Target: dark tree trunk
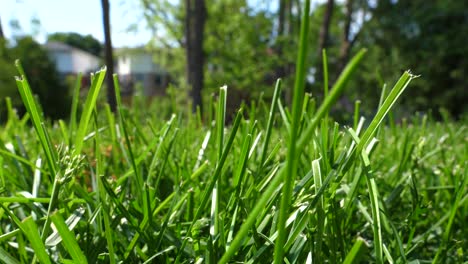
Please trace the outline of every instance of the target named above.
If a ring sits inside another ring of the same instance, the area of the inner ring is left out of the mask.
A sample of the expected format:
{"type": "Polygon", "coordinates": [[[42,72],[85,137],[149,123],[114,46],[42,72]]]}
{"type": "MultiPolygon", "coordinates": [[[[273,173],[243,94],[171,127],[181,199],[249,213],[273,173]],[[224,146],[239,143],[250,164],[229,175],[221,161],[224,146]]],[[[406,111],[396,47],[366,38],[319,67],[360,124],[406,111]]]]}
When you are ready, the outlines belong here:
{"type": "MultiPolygon", "coordinates": [[[[285,30],[286,18],[286,5],[288,1],[289,0],[279,0],[278,19],[278,24],[277,39],[275,47],[277,55],[277,56],[281,58],[283,54],[283,50],[286,38],[285,30]]],[[[276,74],[275,78],[282,78],[285,76],[286,72],[287,63],[282,63],[284,64],[279,64],[276,68],[276,74]]]]}
{"type": "Polygon", "coordinates": [[[115,89],[113,81],[114,68],[113,55],[112,44],[111,39],[110,16],[110,7],[109,0],[101,0],[102,5],[103,17],[103,22],[105,37],[105,60],[107,68],[106,78],[107,84],[107,100],[113,113],[116,111],[117,106],[116,102],[115,89]]]}
{"type": "Polygon", "coordinates": [[[0,41],[6,40],[5,39],[5,38],[1,22],[1,18],[0,21],[0,41]]]}
{"type": "Polygon", "coordinates": [[[317,75],[316,73],[317,80],[322,80],[323,78],[322,55],[322,50],[326,48],[327,48],[328,44],[329,36],[329,30],[333,14],[334,4],[334,0],[328,0],[326,6],[326,8],[323,19],[319,35],[319,41],[317,53],[318,62],[317,63],[317,75]]]}
{"type": "Polygon", "coordinates": [[[342,38],[342,41],[340,49],[340,53],[338,63],[338,69],[337,73],[340,73],[344,68],[348,60],[349,56],[350,50],[355,39],[353,40],[350,39],[350,31],[352,19],[353,9],[353,1],[351,0],[347,0],[345,6],[345,21],[342,38]]]}
{"type": "MultiPolygon", "coordinates": [[[[293,4],[300,8],[294,0],[280,0],[282,5],[280,7],[280,16],[285,16],[279,18],[279,24],[282,24],[282,28],[278,28],[278,33],[280,36],[280,32],[284,36],[283,41],[281,48],[280,56],[282,55],[286,45],[286,49],[290,49],[294,46],[294,42],[292,36],[296,36],[296,33],[298,30],[297,26],[300,26],[300,24],[295,23],[295,19],[293,12],[293,4]]],[[[282,70],[278,76],[283,77],[292,76],[295,70],[295,63],[292,61],[286,61],[285,66],[284,64],[282,70]]],[[[292,100],[292,89],[286,89],[284,92],[284,99],[286,104],[290,105],[292,100]]],[[[292,85],[287,85],[292,87],[292,85]]],[[[296,19],[297,20],[301,19],[296,19]]]]}
{"type": "Polygon", "coordinates": [[[285,27],[286,19],[286,9],[288,0],[279,0],[279,8],[278,13],[279,11],[278,18],[278,37],[283,36],[285,27]]]}
{"type": "Polygon", "coordinates": [[[187,81],[191,91],[193,111],[195,113],[198,107],[202,111],[202,96],[201,94],[204,82],[204,54],[203,50],[204,28],[206,17],[206,11],[205,0],[185,0],[186,8],[185,33],[186,43],[187,69],[187,81]]]}

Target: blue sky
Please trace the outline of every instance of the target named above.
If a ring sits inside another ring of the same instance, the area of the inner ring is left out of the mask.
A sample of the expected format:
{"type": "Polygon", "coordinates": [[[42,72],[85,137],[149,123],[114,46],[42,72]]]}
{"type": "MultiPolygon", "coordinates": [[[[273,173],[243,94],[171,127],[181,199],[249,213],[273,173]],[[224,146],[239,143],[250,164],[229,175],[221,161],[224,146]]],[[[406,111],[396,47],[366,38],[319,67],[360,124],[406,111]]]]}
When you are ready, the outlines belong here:
{"type": "MultiPolygon", "coordinates": [[[[34,30],[31,26],[31,20],[36,17],[40,22],[40,27],[38,33],[35,37],[41,43],[45,42],[47,34],[58,32],[75,32],[85,35],[90,34],[102,42],[104,38],[102,22],[102,17],[101,0],[0,0],[0,17],[3,29],[7,38],[11,38],[14,33],[9,21],[16,20],[20,23],[22,33],[27,34],[32,34],[34,30]]],[[[112,39],[114,47],[133,47],[147,44],[151,37],[151,32],[146,29],[146,24],[142,15],[141,8],[138,0],[110,0],[111,8],[111,21],[112,39]],[[134,32],[130,32],[126,29],[133,24],[137,25],[138,30],[134,32]]],[[[248,0],[249,4],[255,6],[266,6],[273,9],[277,9],[277,0],[248,0]]],[[[325,0],[314,0],[312,6],[325,0]]]]}
{"type": "MultiPolygon", "coordinates": [[[[45,41],[47,34],[58,32],[76,32],[82,34],[91,34],[98,40],[103,41],[104,37],[102,22],[101,0],[0,0],[0,17],[4,33],[7,38],[12,38],[13,32],[9,22],[16,19],[21,27],[21,31],[26,34],[32,34],[31,19],[38,18],[40,22],[40,27],[36,39],[41,43],[45,41]]],[[[145,29],[145,23],[141,14],[141,10],[137,0],[110,0],[111,6],[111,25],[113,45],[116,47],[121,47],[125,46],[132,47],[146,44],[151,38],[151,32],[145,29]],[[137,24],[139,29],[137,32],[128,32],[127,27],[132,24],[137,24]]]]}

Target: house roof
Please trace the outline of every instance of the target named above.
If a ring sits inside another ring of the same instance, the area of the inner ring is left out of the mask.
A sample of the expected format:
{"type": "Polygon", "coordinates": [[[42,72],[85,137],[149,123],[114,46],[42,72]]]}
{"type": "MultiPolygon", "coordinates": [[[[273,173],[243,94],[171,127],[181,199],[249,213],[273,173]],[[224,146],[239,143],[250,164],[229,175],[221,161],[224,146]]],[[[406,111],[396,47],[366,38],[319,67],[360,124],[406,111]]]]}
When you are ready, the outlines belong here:
{"type": "Polygon", "coordinates": [[[91,53],[88,52],[83,50],[69,45],[61,42],[55,41],[49,41],[44,44],[44,48],[50,51],[72,52],[84,53],[95,58],[95,59],[99,60],[100,58],[91,53]]]}

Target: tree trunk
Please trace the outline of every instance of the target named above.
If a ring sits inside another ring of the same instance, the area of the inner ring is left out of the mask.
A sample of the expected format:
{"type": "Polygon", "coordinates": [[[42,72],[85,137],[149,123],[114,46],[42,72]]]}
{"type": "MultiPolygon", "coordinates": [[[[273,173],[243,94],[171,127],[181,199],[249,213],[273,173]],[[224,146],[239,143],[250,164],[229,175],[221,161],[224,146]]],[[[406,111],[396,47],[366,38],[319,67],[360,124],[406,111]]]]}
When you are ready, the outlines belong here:
{"type": "Polygon", "coordinates": [[[206,11],[205,0],[185,0],[186,7],[185,30],[187,65],[187,81],[191,91],[193,112],[196,112],[198,107],[202,111],[202,97],[201,93],[203,88],[204,80],[204,55],[203,50],[204,28],[206,17],[206,11]]]}
{"type": "Polygon", "coordinates": [[[1,22],[1,18],[0,21],[0,41],[4,41],[5,39],[5,38],[1,22]]]}
{"type": "Polygon", "coordinates": [[[286,18],[286,8],[288,0],[279,0],[278,21],[278,37],[282,36],[284,33],[286,18]]]}
{"type": "MultiPolygon", "coordinates": [[[[277,39],[275,47],[277,56],[281,58],[283,54],[283,50],[286,38],[285,30],[286,18],[286,5],[288,1],[289,0],[279,0],[278,19],[278,24],[277,39]]],[[[282,63],[277,66],[275,70],[276,74],[275,78],[282,78],[285,76],[286,72],[287,63],[282,63]]]]}
{"type": "Polygon", "coordinates": [[[319,43],[317,52],[317,56],[318,60],[317,63],[316,80],[323,80],[322,51],[328,46],[329,34],[329,30],[333,14],[334,4],[334,0],[328,0],[326,6],[326,8],[323,19],[319,35],[319,43]]]}
{"type": "Polygon", "coordinates": [[[101,0],[102,5],[103,17],[103,22],[105,37],[105,60],[107,68],[106,78],[107,84],[107,100],[113,113],[115,112],[117,107],[116,100],[114,83],[113,82],[114,66],[112,44],[111,39],[110,16],[110,7],[109,0],[101,0]]]}
{"type": "MultiPolygon", "coordinates": [[[[299,6],[292,0],[286,0],[284,4],[285,19],[284,23],[285,23],[283,31],[283,35],[290,37],[285,38],[286,41],[284,42],[288,49],[294,46],[294,41],[291,36],[296,36],[298,30],[297,26],[301,25],[295,23],[295,18],[293,12],[293,5],[296,5],[299,9],[299,6]]],[[[293,76],[295,69],[295,65],[294,61],[286,61],[286,65],[284,65],[284,73],[283,71],[284,76],[293,76]]],[[[285,87],[290,85],[291,89],[285,89],[284,94],[284,100],[287,105],[291,105],[292,99],[292,89],[293,85],[287,84],[286,83],[285,87]]],[[[301,19],[296,19],[299,20],[301,19]]]]}
{"type": "Polygon", "coordinates": [[[337,73],[340,73],[344,68],[348,60],[351,47],[354,42],[350,38],[350,29],[352,20],[353,8],[353,1],[351,0],[347,0],[345,6],[345,21],[342,38],[342,41],[340,49],[340,53],[338,63],[338,69],[337,73]]]}

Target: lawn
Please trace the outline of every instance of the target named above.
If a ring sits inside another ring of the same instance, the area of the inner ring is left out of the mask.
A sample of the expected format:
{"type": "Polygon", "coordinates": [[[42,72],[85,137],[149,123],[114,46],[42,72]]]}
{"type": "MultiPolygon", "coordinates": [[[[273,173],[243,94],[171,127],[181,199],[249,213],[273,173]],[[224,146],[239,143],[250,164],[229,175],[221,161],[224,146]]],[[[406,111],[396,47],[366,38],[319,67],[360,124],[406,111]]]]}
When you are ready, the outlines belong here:
{"type": "MultiPolygon", "coordinates": [[[[1,133],[0,152],[0,175],[2,186],[0,217],[0,257],[4,263],[56,262],[124,263],[226,263],[230,262],[269,263],[282,253],[282,261],[291,263],[354,262],[444,262],[461,263],[466,261],[467,177],[467,132],[463,122],[437,122],[424,115],[395,124],[386,119],[390,109],[414,76],[406,72],[385,97],[372,120],[364,120],[357,109],[350,126],[340,125],[327,116],[344,83],[337,82],[319,108],[312,97],[301,98],[298,118],[294,118],[295,110],[285,107],[280,98],[281,82],[277,83],[272,101],[257,100],[248,108],[240,109],[231,124],[226,124],[226,99],[230,89],[223,86],[220,90],[212,120],[202,121],[199,115],[185,113],[186,106],[174,109],[176,113],[164,120],[157,104],[143,112],[138,102],[131,108],[119,104],[119,112],[113,115],[108,107],[101,109],[94,107],[105,76],[105,68],[94,76],[93,83],[82,109],[77,111],[79,103],[76,96],[69,122],[60,121],[55,123],[44,121],[25,78],[16,81],[29,114],[20,119],[10,107],[8,120],[1,133]],[[276,248],[280,232],[284,235],[280,254],[276,248]],[[279,224],[281,216],[285,221],[284,227],[279,224]]],[[[361,58],[359,53],[343,74],[349,74],[361,58]]]]}
{"type": "MultiPolygon", "coordinates": [[[[79,84],[75,89],[71,115],[68,121],[51,122],[44,119],[41,109],[32,93],[21,65],[17,63],[19,75],[16,82],[28,114],[19,118],[7,99],[8,118],[0,133],[0,261],[7,263],[338,263],[467,263],[467,159],[467,122],[436,121],[425,115],[394,122],[392,109],[416,76],[406,71],[390,90],[383,89],[379,107],[368,121],[361,115],[358,102],[348,126],[337,123],[328,115],[364,56],[365,50],[358,52],[350,61],[330,90],[325,85],[323,102],[304,94],[308,15],[303,17],[295,86],[284,88],[278,79],[271,100],[258,99],[242,106],[229,123],[226,111],[229,88],[221,87],[214,103],[207,105],[206,115],[188,113],[187,107],[157,102],[143,110],[143,98],[135,96],[133,107],[122,105],[116,76],[117,113],[111,113],[109,106],[96,107],[106,72],[105,68],[93,75],[91,87],[84,101],[79,98],[79,84]],[[293,89],[293,103],[288,107],[279,95],[283,89],[293,89]]],[[[324,80],[328,81],[325,62],[324,80]]]]}

